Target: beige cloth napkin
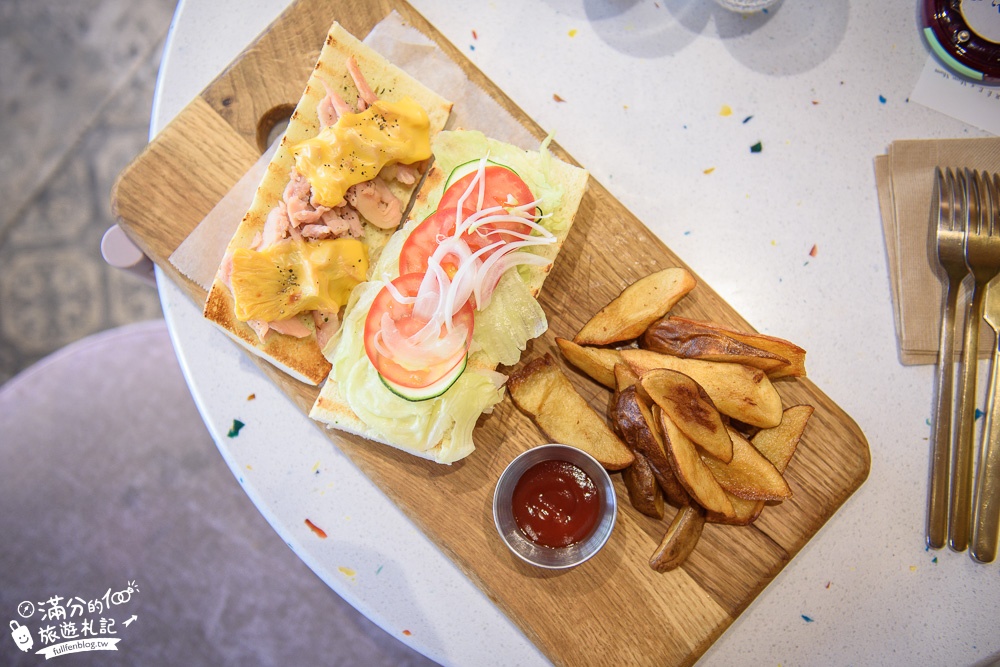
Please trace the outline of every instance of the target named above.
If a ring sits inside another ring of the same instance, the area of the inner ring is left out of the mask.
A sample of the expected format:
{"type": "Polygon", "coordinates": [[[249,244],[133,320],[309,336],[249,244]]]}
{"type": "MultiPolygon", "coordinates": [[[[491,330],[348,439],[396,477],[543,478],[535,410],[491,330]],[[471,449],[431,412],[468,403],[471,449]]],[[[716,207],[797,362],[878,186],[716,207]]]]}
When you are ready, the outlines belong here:
{"type": "MultiPolygon", "coordinates": [[[[935,238],[937,211],[933,191],[935,166],[1000,172],[1000,138],[966,139],[897,141],[890,145],[888,152],[875,158],[875,174],[889,266],[897,336],[901,362],[908,365],[936,363],[937,357],[945,276],[937,261],[935,238]]],[[[981,329],[980,356],[987,356],[992,348],[994,337],[992,330],[986,326],[981,329]]],[[[960,331],[956,338],[956,349],[961,349],[963,336],[960,331]]],[[[960,301],[960,308],[966,301],[964,294],[960,301]]]]}
{"type": "MultiPolygon", "coordinates": [[[[461,67],[447,56],[429,37],[406,23],[395,10],[376,25],[363,42],[454,104],[448,127],[472,129],[489,128],[490,137],[527,149],[537,148],[539,143],[532,133],[482,89],[467,77],[461,67]]],[[[273,145],[179,246],[169,258],[172,264],[186,276],[207,290],[213,281],[229,241],[250,204],[259,182],[265,172],[273,150],[273,145]]]]}

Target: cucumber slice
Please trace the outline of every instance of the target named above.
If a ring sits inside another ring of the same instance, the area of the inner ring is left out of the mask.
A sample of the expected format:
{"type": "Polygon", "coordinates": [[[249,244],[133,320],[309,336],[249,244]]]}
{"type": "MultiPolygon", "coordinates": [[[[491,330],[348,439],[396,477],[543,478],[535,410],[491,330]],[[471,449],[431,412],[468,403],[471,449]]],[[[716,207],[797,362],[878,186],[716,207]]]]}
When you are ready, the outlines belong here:
{"type": "Polygon", "coordinates": [[[418,402],[435,398],[443,394],[455,383],[465,370],[468,362],[468,353],[448,374],[437,381],[426,387],[418,388],[405,387],[389,380],[379,373],[379,378],[382,382],[391,392],[404,399],[413,402],[418,402]]]}

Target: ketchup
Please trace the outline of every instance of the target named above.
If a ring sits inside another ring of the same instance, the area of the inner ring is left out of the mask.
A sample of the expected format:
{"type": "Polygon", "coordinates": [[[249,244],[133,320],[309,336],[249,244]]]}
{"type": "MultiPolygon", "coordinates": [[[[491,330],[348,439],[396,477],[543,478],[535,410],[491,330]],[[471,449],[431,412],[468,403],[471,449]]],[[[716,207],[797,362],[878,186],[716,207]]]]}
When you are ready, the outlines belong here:
{"type": "Polygon", "coordinates": [[[566,461],[550,460],[538,463],[526,470],[516,484],[512,496],[512,507],[515,520],[522,533],[531,541],[541,546],[556,548],[569,546],[584,540],[592,533],[598,522],[601,499],[599,491],[592,479],[580,468],[566,461]]]}

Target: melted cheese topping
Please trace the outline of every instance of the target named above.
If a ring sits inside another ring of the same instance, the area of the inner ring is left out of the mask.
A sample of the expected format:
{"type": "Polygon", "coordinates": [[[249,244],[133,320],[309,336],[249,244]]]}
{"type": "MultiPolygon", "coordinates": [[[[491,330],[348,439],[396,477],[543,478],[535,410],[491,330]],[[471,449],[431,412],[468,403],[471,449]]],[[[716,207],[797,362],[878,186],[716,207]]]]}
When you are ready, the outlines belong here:
{"type": "Polygon", "coordinates": [[[344,194],[351,186],[374,178],[385,165],[396,163],[411,164],[431,157],[429,119],[423,108],[408,96],[397,102],[377,101],[364,112],[345,114],[339,117],[335,124],[323,129],[316,137],[297,144],[293,149],[296,169],[307,179],[313,189],[313,195],[319,204],[332,208],[344,201],[344,194]]]}
{"type": "Polygon", "coordinates": [[[317,310],[337,311],[346,303],[354,287],[365,279],[368,269],[368,258],[364,243],[351,237],[307,242],[294,239],[286,239],[262,251],[241,248],[233,252],[232,290],[236,317],[242,321],[253,320],[274,321],[288,319],[306,311],[317,310]]]}

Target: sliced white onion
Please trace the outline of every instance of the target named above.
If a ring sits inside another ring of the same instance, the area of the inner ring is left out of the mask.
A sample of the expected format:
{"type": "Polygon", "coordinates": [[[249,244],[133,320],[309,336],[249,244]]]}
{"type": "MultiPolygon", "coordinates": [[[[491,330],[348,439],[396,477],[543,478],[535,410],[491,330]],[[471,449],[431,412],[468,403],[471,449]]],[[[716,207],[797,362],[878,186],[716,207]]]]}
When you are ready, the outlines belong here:
{"type": "Polygon", "coordinates": [[[414,308],[414,315],[421,319],[428,319],[437,308],[437,299],[447,288],[447,274],[443,275],[438,266],[429,265],[428,270],[424,273],[415,297],[414,308]]]}
{"type": "Polygon", "coordinates": [[[435,264],[440,265],[446,257],[453,256],[457,258],[459,265],[467,260],[472,253],[471,249],[465,239],[454,236],[449,236],[442,239],[435,250],[428,258],[428,265],[435,264]]]}
{"type": "Polygon", "coordinates": [[[462,231],[475,231],[479,234],[479,228],[485,225],[489,225],[499,223],[515,223],[525,225],[542,238],[549,238],[554,236],[552,233],[539,223],[532,219],[509,214],[504,211],[502,214],[496,214],[484,217],[476,221],[475,226],[469,225],[462,231]]]}
{"type": "Polygon", "coordinates": [[[504,273],[512,267],[524,264],[542,266],[552,263],[549,259],[530,252],[511,252],[504,255],[490,267],[482,267],[478,285],[480,289],[474,292],[477,306],[480,310],[488,307],[493,292],[504,273]]]}
{"type": "MultiPolygon", "coordinates": [[[[500,279],[508,269],[524,264],[540,266],[550,264],[549,259],[530,252],[518,252],[524,248],[555,243],[557,238],[538,222],[547,216],[531,216],[528,211],[539,206],[541,199],[521,205],[482,207],[485,196],[485,171],[488,155],[480,160],[476,174],[457,202],[455,232],[450,235],[439,235],[437,247],[428,259],[428,268],[415,296],[407,297],[386,280],[391,295],[399,304],[413,304],[413,318],[427,323],[411,336],[403,336],[388,313],[382,315],[381,328],[374,341],[377,351],[407,369],[418,370],[451,361],[458,362],[467,351],[468,326],[454,322],[454,317],[474,295],[479,310],[487,306],[500,279]],[[473,232],[494,241],[474,253],[463,236],[473,232]],[[442,265],[443,259],[454,256],[458,261],[458,269],[450,279],[442,265]],[[477,211],[463,219],[462,212],[465,202],[473,195],[477,195],[477,211]],[[493,226],[502,223],[524,224],[531,230],[527,233],[493,226]],[[488,231],[480,231],[483,226],[489,226],[488,231]]],[[[506,378],[498,373],[495,383],[499,388],[506,378]]]]}
{"type": "Polygon", "coordinates": [[[485,260],[482,267],[480,267],[480,272],[484,274],[489,272],[494,264],[498,263],[510,254],[523,248],[548,244],[556,239],[546,240],[540,239],[536,241],[536,237],[532,237],[527,240],[508,242],[501,251],[495,253],[485,260]]]}
{"type": "Polygon", "coordinates": [[[422,328],[408,337],[408,342],[416,346],[422,345],[436,336],[440,336],[440,330],[444,323],[442,319],[433,314],[426,321],[422,328]]]}
{"type": "Polygon", "coordinates": [[[457,326],[441,336],[441,322],[437,323],[437,336],[431,336],[416,343],[412,337],[406,337],[399,331],[394,320],[386,312],[381,319],[381,329],[374,339],[376,351],[408,370],[422,370],[431,365],[443,364],[453,361],[457,363],[466,352],[466,342],[468,338],[468,328],[464,325],[457,326]]]}
{"type": "Polygon", "coordinates": [[[528,209],[537,207],[541,200],[539,199],[520,206],[496,206],[478,210],[456,225],[455,235],[460,235],[467,232],[471,233],[483,225],[493,222],[513,222],[527,224],[534,230],[544,235],[552,234],[536,222],[539,220],[550,217],[550,213],[540,216],[533,216],[528,214],[528,209]]]}
{"type": "Polygon", "coordinates": [[[444,305],[445,312],[450,313],[451,317],[460,310],[470,298],[476,288],[478,271],[482,264],[481,256],[498,249],[505,244],[502,240],[482,248],[469,256],[468,260],[461,264],[452,281],[452,285],[444,305]]]}
{"type": "Polygon", "coordinates": [[[482,203],[485,193],[485,169],[488,162],[488,153],[481,158],[476,174],[466,190],[460,197],[457,203],[456,210],[456,229],[461,222],[461,213],[465,202],[472,193],[478,184],[480,192],[479,191],[477,210],[482,208],[482,203]]]}
{"type": "Polygon", "coordinates": [[[402,294],[395,286],[387,276],[384,276],[383,279],[385,283],[385,287],[396,302],[402,305],[407,305],[415,303],[417,296],[409,297],[402,294]]]}

